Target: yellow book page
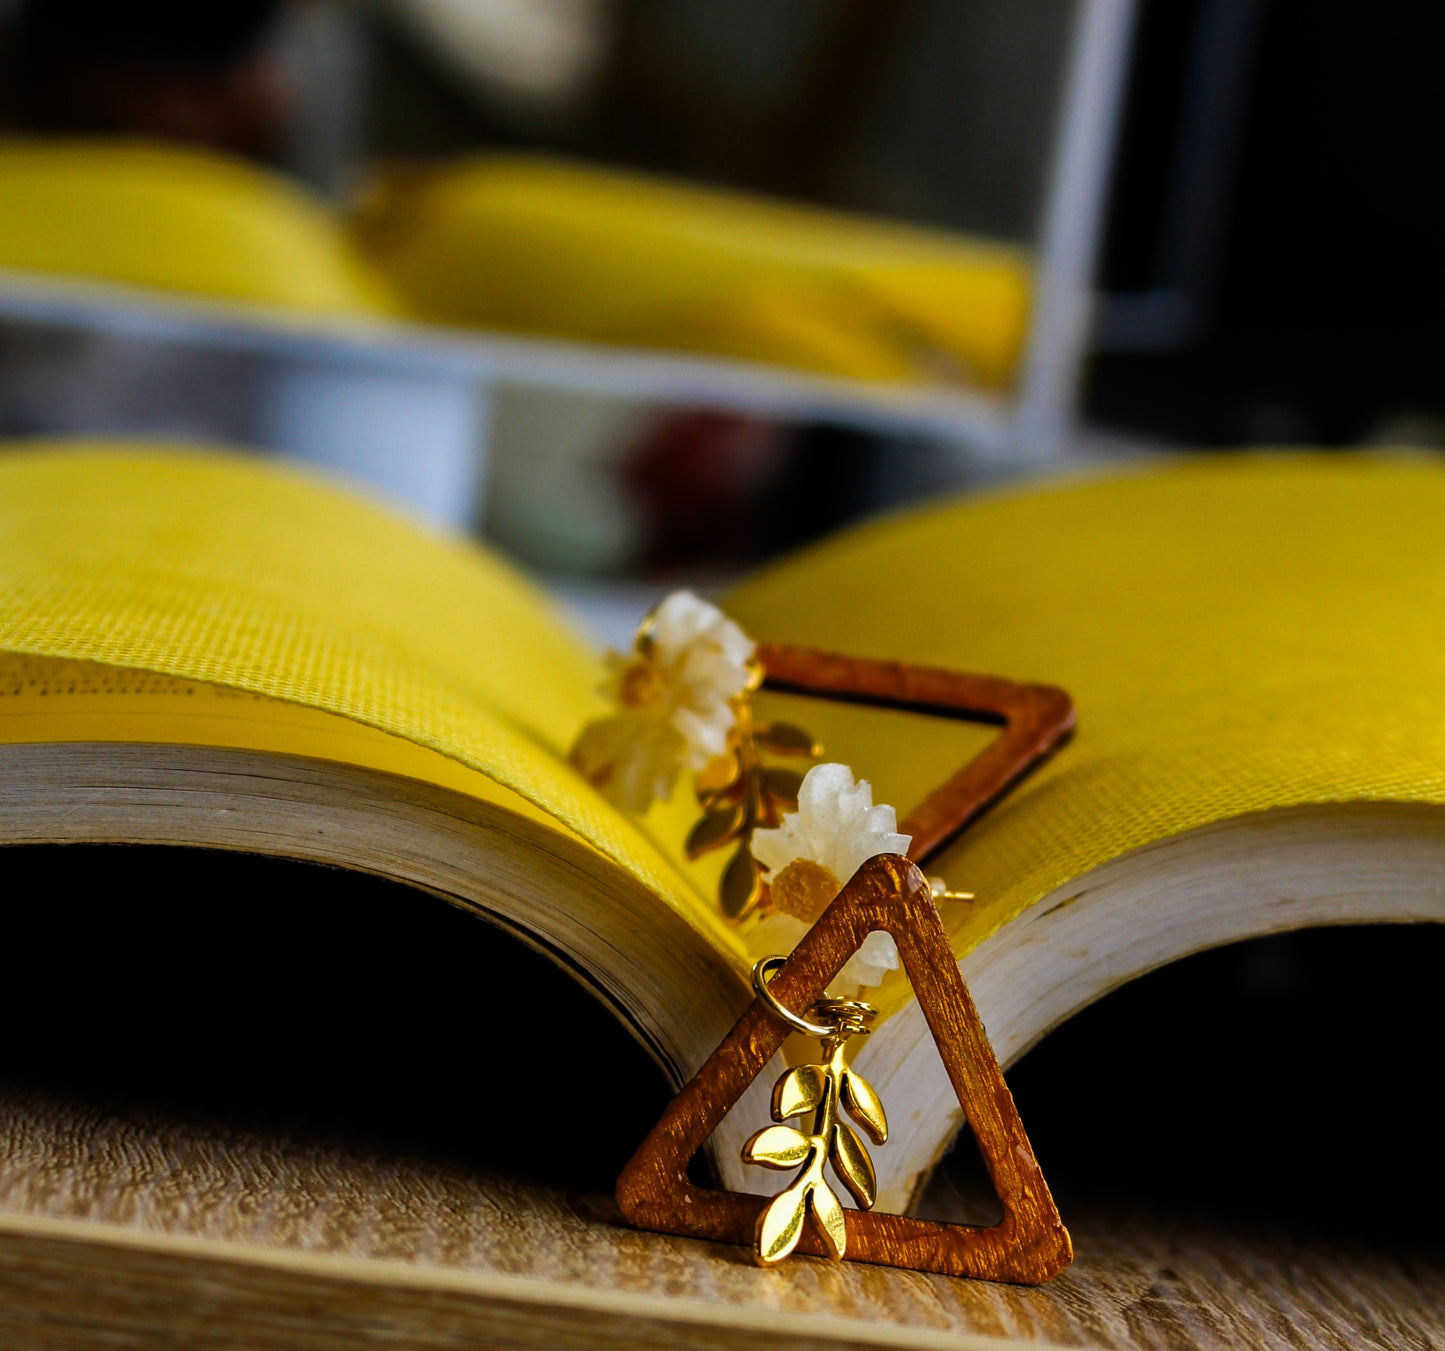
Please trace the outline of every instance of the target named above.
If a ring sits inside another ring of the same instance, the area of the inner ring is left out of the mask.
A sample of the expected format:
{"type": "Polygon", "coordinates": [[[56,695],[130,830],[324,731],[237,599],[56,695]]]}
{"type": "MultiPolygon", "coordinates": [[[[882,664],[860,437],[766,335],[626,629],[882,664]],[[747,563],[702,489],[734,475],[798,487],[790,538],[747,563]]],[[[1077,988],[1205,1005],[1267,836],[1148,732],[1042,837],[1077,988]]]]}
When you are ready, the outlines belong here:
{"type": "Polygon", "coordinates": [[[99,664],[0,653],[0,744],[111,743],[200,746],[300,756],[403,776],[492,803],[576,838],[575,833],[533,803],[467,766],[422,746],[328,712],[231,688],[99,664]]]}
{"type": "MultiPolygon", "coordinates": [[[[160,705],[134,705],[132,722],[153,726],[176,720],[165,740],[220,737],[223,718],[259,748],[314,753],[396,771],[456,788],[447,760],[523,798],[620,865],[742,968],[743,949],[700,888],[646,830],[604,801],[566,762],[566,751],[584,721],[607,710],[597,693],[601,664],[553,613],[548,599],[500,561],[466,542],[436,535],[341,490],[272,463],[215,453],[70,446],[12,450],[0,458],[0,652],[105,665],[240,691],[314,711],[314,716],[251,705],[243,718],[216,693],[182,699],[150,690],[160,705]],[[377,737],[348,736],[321,716],[351,721],[413,747],[384,749],[377,737]]],[[[463,775],[466,790],[488,795],[476,778],[463,775]]],[[[673,831],[664,813],[647,829],[673,831]]]]}
{"type": "MultiPolygon", "coordinates": [[[[993,809],[928,869],[980,899],[943,905],[960,956],[1047,894],[1121,854],[1194,828],[1271,809],[1325,803],[1388,801],[1445,805],[1445,466],[1407,459],[1281,455],[1210,459],[1138,475],[952,503],[865,526],[773,568],[729,598],[728,610],[754,637],[1061,685],[1078,704],[1078,732],[1053,760],[993,809]]],[[[788,708],[903,815],[994,734],[926,717],[795,702],[788,708]]]]}

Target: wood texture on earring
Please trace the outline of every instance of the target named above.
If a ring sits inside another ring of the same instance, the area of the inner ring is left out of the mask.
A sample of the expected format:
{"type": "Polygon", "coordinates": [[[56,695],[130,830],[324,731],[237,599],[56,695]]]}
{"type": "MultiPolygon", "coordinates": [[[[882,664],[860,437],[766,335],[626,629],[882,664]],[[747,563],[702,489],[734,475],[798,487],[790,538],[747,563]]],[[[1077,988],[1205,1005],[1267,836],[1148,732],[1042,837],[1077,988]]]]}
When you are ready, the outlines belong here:
{"type": "MultiPolygon", "coordinates": [[[[773,977],[769,988],[788,1009],[806,1010],[818,997],[872,930],[885,930],[893,937],[960,1104],[973,1131],[1003,1210],[1003,1221],[991,1227],[958,1226],[903,1216],[846,1209],[847,1258],[923,1271],[1033,1284],[1049,1280],[1072,1262],[1072,1247],[956,962],[924,876],[900,855],[879,855],[862,866],[773,977]]],[[[770,1198],[701,1188],[687,1179],[688,1164],[725,1115],[784,1043],[788,1027],[756,997],[720,1046],[673,1101],[619,1177],[616,1198],[625,1216],[639,1227],[717,1241],[751,1245],[759,1215],[770,1198]]],[[[810,1228],[797,1250],[822,1255],[822,1244],[810,1228]]]]}
{"type": "Polygon", "coordinates": [[[1075,711],[1071,698],[1063,689],[898,662],[866,659],[806,648],[761,642],[756,654],[765,672],[764,688],[963,720],[1001,724],[1003,729],[998,738],[930,795],[900,823],[898,830],[913,837],[907,857],[919,863],[934,855],[976,817],[1057,748],[1074,727],[1075,711]]]}

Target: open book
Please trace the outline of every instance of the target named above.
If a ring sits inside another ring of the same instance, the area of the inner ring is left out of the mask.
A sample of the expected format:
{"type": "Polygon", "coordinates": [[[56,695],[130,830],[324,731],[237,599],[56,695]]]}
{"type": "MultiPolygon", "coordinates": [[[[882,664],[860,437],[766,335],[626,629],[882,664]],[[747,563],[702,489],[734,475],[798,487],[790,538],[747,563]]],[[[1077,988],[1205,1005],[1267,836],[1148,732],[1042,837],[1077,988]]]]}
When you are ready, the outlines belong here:
{"type": "MultiPolygon", "coordinates": [[[[600,661],[523,578],[476,546],[426,533],[346,492],[267,463],[207,453],[36,446],[0,458],[0,842],[135,841],[253,851],[338,864],[424,888],[498,923],[555,959],[623,1022],[677,1083],[700,1065],[750,999],[751,934],[720,917],[713,869],[686,862],[681,844],[697,812],[683,791],[638,823],[613,809],[566,761],[583,723],[602,712],[600,661]]],[[[772,568],[724,601],[752,637],[1063,685],[1080,709],[1077,738],[928,866],[975,901],[943,902],[943,919],[996,1051],[1006,1065],[1071,1013],[1134,975],[1206,946],[1305,924],[1445,919],[1445,472],[1423,463],[1266,457],[1185,465],[1141,475],[952,504],[866,526],[772,568]]],[[[880,1209],[905,1209],[962,1122],[907,982],[897,975],[877,993],[883,1017],[857,1062],[888,1104],[893,1136],[876,1154],[880,1209]]],[[[993,729],[765,693],[762,706],[803,724],[902,815],[987,743],[993,729]]],[[[725,1183],[759,1191],[737,1145],[766,1119],[766,1074],[713,1138],[725,1183]]]]}

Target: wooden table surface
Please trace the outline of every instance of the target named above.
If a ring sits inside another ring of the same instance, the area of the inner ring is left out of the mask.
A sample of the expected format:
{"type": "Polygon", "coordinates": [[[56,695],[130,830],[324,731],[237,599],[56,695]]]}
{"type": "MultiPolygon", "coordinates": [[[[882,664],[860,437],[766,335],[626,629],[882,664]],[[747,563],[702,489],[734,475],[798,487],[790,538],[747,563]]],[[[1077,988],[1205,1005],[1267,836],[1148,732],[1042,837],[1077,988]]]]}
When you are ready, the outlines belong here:
{"type": "Polygon", "coordinates": [[[93,1108],[42,1093],[0,1095],[0,1345],[22,1347],[270,1346],[305,1349],[365,1345],[429,1348],[490,1346],[983,1347],[1011,1343],[1112,1348],[1445,1348],[1445,1246],[1391,1248],[1387,1236],[1363,1235],[1355,1246],[1091,1210],[1066,1214],[1079,1253],[1074,1267],[1045,1288],[1031,1289],[804,1258],[764,1271],[733,1248],[623,1228],[610,1198],[564,1193],[431,1160],[385,1157],[351,1146],[264,1137],[221,1126],[93,1108]]]}

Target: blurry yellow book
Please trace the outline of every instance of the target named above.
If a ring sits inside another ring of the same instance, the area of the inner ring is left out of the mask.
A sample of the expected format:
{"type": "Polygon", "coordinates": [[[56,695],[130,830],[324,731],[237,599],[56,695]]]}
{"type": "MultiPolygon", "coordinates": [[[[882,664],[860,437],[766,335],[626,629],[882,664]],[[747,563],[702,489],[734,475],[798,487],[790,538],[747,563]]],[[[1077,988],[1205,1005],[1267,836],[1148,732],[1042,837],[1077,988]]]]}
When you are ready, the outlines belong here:
{"type": "Polygon", "coordinates": [[[0,139],[0,267],[97,281],[277,309],[289,313],[349,318],[394,316],[399,310],[386,284],[348,242],[325,206],[282,178],[222,156],[186,148],[120,140],[25,138],[0,139]]]}
{"type": "Polygon", "coordinates": [[[685,350],[808,369],[856,379],[1008,387],[1022,354],[1030,310],[1032,275],[1027,252],[1010,244],[581,164],[514,156],[490,156],[434,168],[377,173],[354,221],[353,236],[414,313],[430,320],[636,347],[685,350]]]}
{"type": "MultiPolygon", "coordinates": [[[[257,851],[364,870],[439,894],[529,940],[592,990],[679,1083],[699,1065],[748,1001],[752,935],[719,918],[709,877],[685,860],[681,843],[694,815],[683,795],[636,823],[606,803],[566,760],[573,737],[599,711],[601,664],[537,589],[479,546],[430,534],[345,492],[270,463],[211,453],[72,446],[13,448],[0,457],[0,843],[126,841],[257,851]]],[[[1064,685],[1080,709],[1077,738],[929,866],[977,901],[945,903],[944,919],[999,1056],[1006,1064],[1071,1013],[1132,976],[1206,946],[1309,923],[1445,919],[1445,533],[1445,471],[1427,463],[1302,457],[1225,460],[946,505],[865,526],[769,569],[725,601],[753,637],[1064,685]]],[[[878,1160],[881,1207],[905,1208],[960,1125],[956,1104],[907,984],[898,978],[880,994],[886,1018],[859,1055],[896,1125],[878,1160]]],[[[986,743],[989,730],[766,694],[768,706],[803,722],[903,815],[986,743]]],[[[750,1187],[735,1148],[766,1108],[720,1130],[716,1161],[731,1186],[750,1187]]]]}
{"type": "Polygon", "coordinates": [[[347,217],[280,176],[205,151],[116,140],[0,139],[0,268],[109,283],[260,308],[275,315],[351,320],[427,322],[625,347],[710,354],[867,380],[1005,387],[1012,381],[1027,330],[1032,281],[1028,256],[1011,245],[573,163],[494,154],[432,168],[378,171],[357,210],[347,217]]]}

